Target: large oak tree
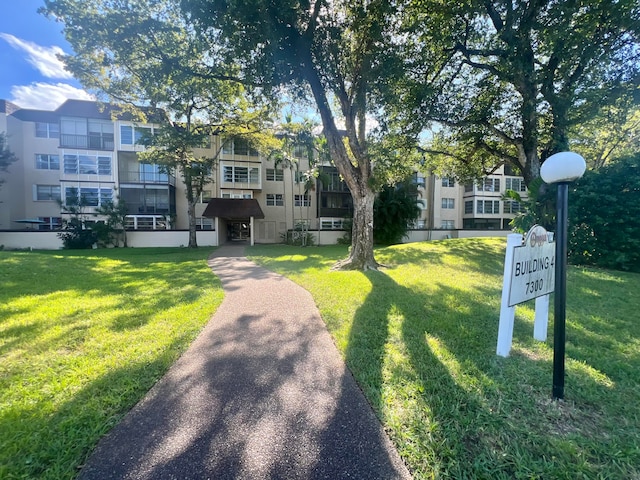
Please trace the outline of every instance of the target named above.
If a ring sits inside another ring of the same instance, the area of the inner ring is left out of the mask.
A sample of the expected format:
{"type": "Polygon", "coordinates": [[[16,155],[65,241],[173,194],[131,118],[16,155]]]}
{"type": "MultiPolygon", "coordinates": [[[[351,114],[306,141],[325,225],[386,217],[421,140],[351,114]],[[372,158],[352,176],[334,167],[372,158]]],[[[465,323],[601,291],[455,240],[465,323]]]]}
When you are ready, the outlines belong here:
{"type": "Polygon", "coordinates": [[[609,105],[633,104],[640,78],[640,7],[636,0],[517,0],[473,0],[458,2],[442,2],[435,0],[411,0],[405,12],[405,53],[409,67],[399,84],[404,95],[396,114],[402,125],[419,131],[430,122],[437,122],[442,128],[436,132],[428,150],[437,160],[467,176],[486,174],[505,162],[521,171],[528,185],[538,178],[541,164],[551,154],[568,149],[571,129],[588,121],[609,105]]]}
{"type": "Polygon", "coordinates": [[[397,13],[393,4],[387,1],[341,0],[336,1],[264,0],[245,1],[241,0],[183,0],[182,4],[200,35],[226,55],[227,62],[237,62],[244,82],[273,93],[283,86],[292,87],[302,96],[309,90],[319,113],[332,159],[351,192],[354,207],[352,245],[349,257],[336,266],[341,268],[374,269],[378,266],[373,253],[373,207],[376,194],[375,179],[375,159],[371,156],[367,123],[369,116],[378,112],[377,100],[381,98],[380,91],[386,87],[384,76],[385,62],[396,38],[393,31],[397,13]]]}

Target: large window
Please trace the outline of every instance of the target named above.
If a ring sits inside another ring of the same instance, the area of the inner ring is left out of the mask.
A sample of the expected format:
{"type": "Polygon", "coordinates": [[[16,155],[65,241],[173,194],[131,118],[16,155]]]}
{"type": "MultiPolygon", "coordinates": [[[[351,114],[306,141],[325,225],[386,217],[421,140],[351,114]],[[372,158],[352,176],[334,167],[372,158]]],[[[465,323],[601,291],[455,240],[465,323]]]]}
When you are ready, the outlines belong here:
{"type": "Polygon", "coordinates": [[[266,180],[269,181],[283,181],[284,176],[283,174],[283,170],[279,169],[266,168],[266,180]]]}
{"type": "Polygon", "coordinates": [[[143,139],[149,136],[154,134],[152,127],[147,127],[128,125],[120,125],[120,141],[121,145],[139,145],[143,144],[143,139]]]}
{"type": "Polygon", "coordinates": [[[500,178],[485,178],[478,183],[478,191],[491,192],[500,192],[500,178]]]}
{"type": "Polygon", "coordinates": [[[80,201],[87,206],[98,206],[108,201],[113,201],[113,190],[109,188],[81,187],[82,188],[70,187],[65,187],[65,198],[67,201],[75,196],[80,201]]]}
{"type": "Polygon", "coordinates": [[[246,183],[259,184],[259,169],[256,167],[232,166],[223,166],[223,181],[229,183],[246,183]]]}
{"type": "Polygon", "coordinates": [[[36,169],[43,170],[60,170],[60,161],[58,155],[46,154],[36,154],[36,169]]]}
{"type": "Polygon", "coordinates": [[[59,127],[58,123],[36,122],[35,125],[35,131],[36,137],[41,138],[59,138],[59,127]]]}
{"type": "Polygon", "coordinates": [[[496,214],[500,213],[499,204],[500,206],[500,201],[488,200],[477,200],[477,206],[476,213],[481,214],[481,213],[486,214],[496,214]]]}
{"type": "Polygon", "coordinates": [[[442,198],[442,202],[441,205],[443,209],[454,209],[455,207],[455,199],[453,198],[442,198]]]}
{"type": "Polygon", "coordinates": [[[506,178],[505,181],[505,188],[508,190],[513,190],[517,192],[522,192],[526,191],[526,186],[524,180],[519,178],[506,178]]]}
{"type": "Polygon", "coordinates": [[[111,175],[112,171],[112,162],[111,157],[105,156],[77,154],[65,154],[63,158],[64,160],[64,173],[69,174],[98,175],[111,175]]]}
{"type": "Polygon", "coordinates": [[[223,145],[222,150],[222,154],[233,155],[253,156],[255,157],[259,156],[258,151],[250,147],[248,141],[244,139],[240,138],[227,140],[223,145]]]}
{"type": "Polygon", "coordinates": [[[455,221],[453,220],[441,220],[441,229],[454,229],[455,227],[455,221]]]}
{"type": "Polygon", "coordinates": [[[306,207],[311,206],[311,197],[308,195],[302,195],[296,194],[294,197],[294,203],[296,207],[306,207]]]}
{"type": "Polygon", "coordinates": [[[266,202],[267,206],[284,206],[284,199],[282,194],[267,194],[266,197],[266,202]]]}
{"type": "Polygon", "coordinates": [[[504,213],[508,213],[515,214],[521,212],[522,208],[521,204],[519,202],[513,201],[505,201],[504,204],[504,213]]]}
{"type": "Polygon", "coordinates": [[[35,185],[34,192],[34,201],[59,201],[60,197],[61,190],[59,185],[35,185]]]}

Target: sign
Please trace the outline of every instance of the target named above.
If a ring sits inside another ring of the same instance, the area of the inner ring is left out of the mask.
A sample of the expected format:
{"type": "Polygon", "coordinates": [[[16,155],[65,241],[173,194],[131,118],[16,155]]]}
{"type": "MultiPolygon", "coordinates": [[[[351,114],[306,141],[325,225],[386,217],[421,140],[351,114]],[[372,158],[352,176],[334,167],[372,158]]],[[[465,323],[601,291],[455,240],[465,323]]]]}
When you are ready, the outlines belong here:
{"type": "Polygon", "coordinates": [[[555,245],[553,241],[553,234],[546,231],[543,227],[536,225],[529,230],[525,237],[523,245],[514,248],[510,282],[508,306],[512,306],[553,292],[555,284],[555,245]]]}

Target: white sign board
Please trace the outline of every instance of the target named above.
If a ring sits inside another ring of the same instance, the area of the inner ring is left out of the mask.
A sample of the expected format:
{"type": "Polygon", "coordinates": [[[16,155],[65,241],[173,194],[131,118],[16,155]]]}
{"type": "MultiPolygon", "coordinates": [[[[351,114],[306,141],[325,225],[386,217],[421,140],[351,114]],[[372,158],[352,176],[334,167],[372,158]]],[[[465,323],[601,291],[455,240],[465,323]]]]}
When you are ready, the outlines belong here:
{"type": "Polygon", "coordinates": [[[508,306],[512,306],[540,296],[546,295],[554,291],[555,281],[555,243],[551,242],[553,234],[549,233],[542,227],[535,226],[527,233],[523,246],[515,247],[511,274],[508,306]]]}
{"type": "Polygon", "coordinates": [[[524,240],[522,234],[508,234],[505,258],[502,294],[496,354],[507,358],[511,349],[516,305],[535,297],[534,339],[545,342],[547,335],[549,300],[549,293],[553,291],[555,279],[555,245],[553,241],[553,235],[540,226],[534,226],[527,234],[524,240]]]}

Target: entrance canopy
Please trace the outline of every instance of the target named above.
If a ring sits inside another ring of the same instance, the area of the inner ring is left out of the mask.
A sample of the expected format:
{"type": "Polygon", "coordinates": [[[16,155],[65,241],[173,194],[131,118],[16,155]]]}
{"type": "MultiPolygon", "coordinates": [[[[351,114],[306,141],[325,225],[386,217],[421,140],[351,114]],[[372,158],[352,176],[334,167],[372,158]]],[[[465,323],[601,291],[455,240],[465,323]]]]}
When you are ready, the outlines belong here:
{"type": "Polygon", "coordinates": [[[255,199],[242,199],[220,198],[212,198],[209,202],[203,213],[204,217],[212,218],[216,217],[230,220],[247,219],[251,217],[259,219],[264,219],[264,215],[257,200],[255,199]]]}

